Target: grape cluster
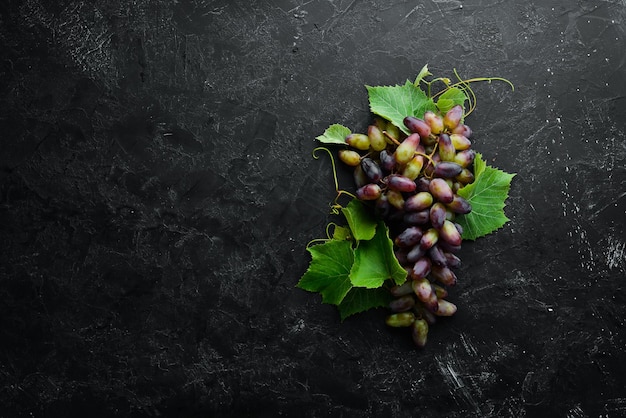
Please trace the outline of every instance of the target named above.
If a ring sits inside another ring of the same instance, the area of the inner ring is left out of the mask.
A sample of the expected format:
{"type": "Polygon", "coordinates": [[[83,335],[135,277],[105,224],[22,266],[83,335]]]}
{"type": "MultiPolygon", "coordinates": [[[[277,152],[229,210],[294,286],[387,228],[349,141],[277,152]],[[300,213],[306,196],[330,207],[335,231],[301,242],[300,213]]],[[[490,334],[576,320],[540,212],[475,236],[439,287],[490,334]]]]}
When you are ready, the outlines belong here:
{"type": "Polygon", "coordinates": [[[422,119],[409,116],[402,121],[410,133],[406,135],[390,122],[379,119],[368,127],[368,134],[352,133],[344,139],[350,148],[339,151],[340,160],[353,168],[357,199],[371,202],[377,213],[388,225],[396,256],[401,265],[407,270],[407,281],[390,289],[393,299],[389,307],[392,312],[386,319],[387,326],[396,327],[409,327],[416,346],[423,347],[426,343],[429,326],[435,323],[437,317],[451,316],[458,310],[454,304],[446,300],[448,287],[455,285],[457,280],[454,269],[459,267],[460,259],[455,255],[461,247],[462,227],[454,221],[457,215],[470,213],[471,207],[467,200],[456,193],[460,188],[475,181],[471,167],[476,153],[471,148],[471,129],[462,122],[463,108],[458,104],[444,114],[427,111],[422,119]]]}

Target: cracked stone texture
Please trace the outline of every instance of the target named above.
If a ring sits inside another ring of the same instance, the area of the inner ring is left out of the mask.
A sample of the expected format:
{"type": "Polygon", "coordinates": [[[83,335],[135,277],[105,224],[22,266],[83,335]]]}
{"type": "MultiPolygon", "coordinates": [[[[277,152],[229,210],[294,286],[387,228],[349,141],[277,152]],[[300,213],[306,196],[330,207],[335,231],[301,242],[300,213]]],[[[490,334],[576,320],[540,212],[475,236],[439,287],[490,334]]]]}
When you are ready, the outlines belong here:
{"type": "Polygon", "coordinates": [[[427,0],[422,2],[357,0],[166,1],[122,0],[103,2],[24,0],[0,5],[0,121],[2,144],[0,158],[0,398],[3,416],[220,416],[268,416],[574,417],[619,416],[626,413],[624,276],[626,272],[626,6],[622,0],[586,1],[427,0]],[[334,194],[330,161],[311,157],[317,135],[334,122],[362,132],[371,120],[364,85],[395,85],[415,76],[426,63],[434,74],[454,78],[453,68],[465,77],[498,76],[512,80],[515,90],[500,82],[474,84],[479,104],[468,120],[475,132],[474,145],[491,165],[515,174],[506,210],[511,221],[495,234],[464,245],[458,284],[450,293],[460,312],[432,328],[426,349],[416,351],[406,333],[384,327],[385,310],[373,310],[340,322],[336,309],[294,286],[308,266],[307,242],[323,236],[334,194]]]}

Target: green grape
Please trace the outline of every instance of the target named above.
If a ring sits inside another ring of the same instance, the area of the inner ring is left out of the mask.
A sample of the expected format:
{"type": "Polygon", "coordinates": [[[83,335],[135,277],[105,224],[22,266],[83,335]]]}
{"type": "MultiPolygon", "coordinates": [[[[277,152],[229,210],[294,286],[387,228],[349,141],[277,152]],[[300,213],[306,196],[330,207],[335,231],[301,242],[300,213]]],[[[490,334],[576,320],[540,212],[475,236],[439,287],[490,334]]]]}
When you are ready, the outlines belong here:
{"type": "Polygon", "coordinates": [[[429,327],[427,320],[423,318],[418,318],[411,324],[411,331],[412,339],[414,343],[417,347],[421,348],[425,346],[427,342],[427,338],[429,327]]]}
{"type": "Polygon", "coordinates": [[[395,151],[394,156],[396,160],[399,164],[405,164],[409,162],[414,156],[418,145],[420,141],[420,135],[415,133],[410,135],[397,147],[395,151]]]}
{"type": "Polygon", "coordinates": [[[459,151],[454,157],[452,161],[460,165],[461,167],[466,168],[474,161],[475,157],[475,151],[471,149],[467,149],[465,150],[459,151]]]}
{"type": "Polygon", "coordinates": [[[394,207],[399,210],[403,209],[405,205],[405,200],[403,196],[400,192],[393,190],[389,190],[385,193],[387,194],[387,198],[390,204],[394,207]]]}
{"type": "Polygon", "coordinates": [[[367,135],[370,141],[371,150],[372,149],[375,151],[381,151],[385,149],[388,145],[387,140],[381,129],[380,129],[375,125],[370,125],[368,128],[368,133],[367,135]]]}
{"type": "Polygon", "coordinates": [[[463,135],[459,134],[450,134],[450,138],[455,150],[460,151],[466,150],[470,148],[471,146],[471,142],[468,138],[463,135]]]}
{"type": "Polygon", "coordinates": [[[439,136],[438,145],[438,154],[442,161],[454,161],[457,152],[453,144],[449,135],[444,133],[439,136]]]}
{"type": "Polygon", "coordinates": [[[433,134],[437,135],[443,132],[444,128],[444,125],[442,117],[431,111],[426,111],[424,115],[424,120],[430,127],[433,134]]]}
{"type": "Polygon", "coordinates": [[[473,183],[475,179],[474,175],[470,169],[464,168],[455,178],[459,184],[464,185],[468,184],[473,183]]]}
{"type": "MultiPolygon", "coordinates": [[[[385,130],[387,134],[388,135],[396,141],[399,141],[400,137],[400,131],[398,127],[394,125],[391,121],[388,121],[385,126],[385,130]]],[[[390,144],[394,143],[391,139],[387,138],[387,142],[390,144]]]]}
{"type": "Polygon", "coordinates": [[[419,278],[413,280],[413,288],[414,292],[417,297],[424,305],[427,309],[433,312],[437,310],[438,301],[437,296],[433,289],[429,280],[425,278],[419,278]]]}
{"type": "Polygon", "coordinates": [[[415,316],[413,312],[403,312],[399,313],[395,313],[386,317],[386,325],[393,327],[409,327],[415,320],[415,316]]]}
{"type": "Polygon", "coordinates": [[[344,163],[349,166],[353,166],[354,167],[360,164],[361,157],[359,153],[355,151],[351,150],[339,150],[338,153],[339,159],[344,163]]]}
{"type": "Polygon", "coordinates": [[[402,174],[406,177],[412,180],[416,180],[419,176],[422,170],[424,163],[424,157],[420,155],[416,155],[408,162],[407,162],[403,169],[402,174]]]}
{"type": "Polygon", "coordinates": [[[370,146],[370,141],[368,135],[358,133],[354,133],[349,135],[345,138],[345,142],[350,146],[357,149],[365,151],[365,150],[369,150],[370,146]]]}

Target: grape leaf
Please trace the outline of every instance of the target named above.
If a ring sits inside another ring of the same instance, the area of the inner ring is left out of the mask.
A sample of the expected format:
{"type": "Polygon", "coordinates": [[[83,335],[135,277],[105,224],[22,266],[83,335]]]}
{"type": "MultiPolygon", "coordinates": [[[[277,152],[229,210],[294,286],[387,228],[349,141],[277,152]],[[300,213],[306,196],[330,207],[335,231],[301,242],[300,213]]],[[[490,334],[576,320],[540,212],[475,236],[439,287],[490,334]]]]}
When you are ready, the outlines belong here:
{"type": "Polygon", "coordinates": [[[508,196],[512,179],[515,175],[500,170],[487,165],[483,159],[481,154],[477,152],[474,162],[474,169],[475,181],[458,190],[458,194],[466,199],[472,205],[472,210],[469,214],[459,217],[457,221],[463,228],[462,238],[466,240],[474,240],[489,234],[500,228],[509,221],[504,212],[505,202],[508,196]]]}
{"type": "Polygon", "coordinates": [[[349,240],[351,237],[350,229],[347,227],[335,225],[333,232],[333,239],[338,240],[349,240]]]}
{"type": "Polygon", "coordinates": [[[307,291],[322,293],[322,302],[337,305],[341,302],[352,287],[349,275],[353,265],[354,257],[351,241],[340,241],[335,239],[307,248],[312,257],[309,267],[296,286],[307,291]]]}
{"type": "Polygon", "coordinates": [[[413,116],[421,118],[427,110],[435,111],[436,107],[432,99],[427,97],[426,93],[413,83],[407,80],[403,86],[398,85],[392,86],[366,86],[369,96],[370,109],[372,113],[380,116],[390,121],[404,132],[408,134],[410,133],[404,125],[403,120],[406,116],[413,116]]]}
{"type": "Polygon", "coordinates": [[[357,287],[374,288],[380,287],[386,279],[391,279],[397,284],[401,284],[406,280],[407,272],[399,263],[393,251],[393,244],[390,238],[388,229],[384,223],[380,221],[377,226],[375,235],[371,240],[365,241],[360,241],[358,245],[354,250],[354,263],[350,272],[350,279],[353,285],[357,287]]]}
{"type": "Polygon", "coordinates": [[[450,109],[456,105],[460,105],[463,107],[466,100],[468,99],[465,93],[459,88],[455,87],[451,87],[441,94],[438,99],[436,105],[440,112],[443,114],[447,113],[450,109]]]}
{"type": "Polygon", "coordinates": [[[432,75],[428,69],[428,65],[426,63],[417,76],[413,84],[419,87],[420,82],[426,77],[432,75]]]}
{"type": "Polygon", "coordinates": [[[369,240],[373,238],[376,232],[377,222],[361,201],[353,198],[346,207],[341,209],[348,223],[354,239],[359,240],[369,240]]]}
{"type": "Polygon", "coordinates": [[[338,306],[339,313],[342,321],[346,319],[348,316],[375,308],[387,306],[391,300],[391,295],[389,291],[383,288],[370,289],[355,287],[353,287],[338,306]]]}
{"type": "Polygon", "coordinates": [[[345,145],[345,137],[351,134],[350,129],[340,124],[333,124],[326,129],[323,135],[317,136],[316,139],[322,143],[333,144],[340,144],[345,145]]]}

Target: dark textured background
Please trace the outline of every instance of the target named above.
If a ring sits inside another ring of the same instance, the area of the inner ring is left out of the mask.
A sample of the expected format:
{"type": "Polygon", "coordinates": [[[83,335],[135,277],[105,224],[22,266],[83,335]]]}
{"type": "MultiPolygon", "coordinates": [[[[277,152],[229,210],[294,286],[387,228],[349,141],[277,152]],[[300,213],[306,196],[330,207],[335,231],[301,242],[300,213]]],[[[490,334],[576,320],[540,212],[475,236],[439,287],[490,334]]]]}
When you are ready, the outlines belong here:
{"type": "Polygon", "coordinates": [[[625,275],[626,267],[626,3],[622,0],[469,0],[379,1],[373,0],[189,1],[116,0],[106,2],[27,0],[0,3],[0,400],[2,416],[97,416],[500,417],[626,417],[625,275]],[[365,85],[397,84],[413,78],[425,63],[436,75],[452,77],[454,67],[465,77],[501,76],[516,84],[513,92],[503,83],[475,84],[479,105],[468,121],[475,131],[474,146],[491,165],[516,174],[506,210],[511,222],[494,234],[464,246],[459,281],[450,298],[460,308],[456,316],[432,329],[426,349],[416,351],[406,333],[385,328],[383,309],[340,321],[337,312],[317,295],[294,288],[310,259],[304,248],[309,240],[323,236],[334,194],[329,160],[311,158],[316,136],[334,122],[362,132],[370,121],[365,85]]]}

